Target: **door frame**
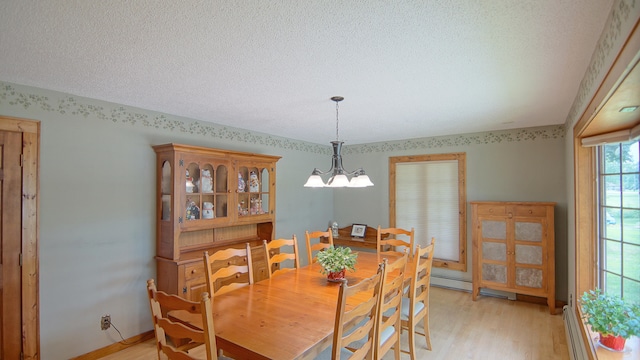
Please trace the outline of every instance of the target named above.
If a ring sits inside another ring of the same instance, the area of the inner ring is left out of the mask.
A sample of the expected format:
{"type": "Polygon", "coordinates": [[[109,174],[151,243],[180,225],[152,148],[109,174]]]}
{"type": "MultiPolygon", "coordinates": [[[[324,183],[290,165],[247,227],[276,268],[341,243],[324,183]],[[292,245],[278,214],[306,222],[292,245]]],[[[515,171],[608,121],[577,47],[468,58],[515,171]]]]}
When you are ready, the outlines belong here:
{"type": "Polygon", "coordinates": [[[22,345],[23,359],[39,359],[40,349],[39,310],[39,200],[39,163],[40,141],[40,121],[3,116],[0,116],[0,131],[22,132],[22,205],[21,220],[22,224],[21,237],[21,258],[22,266],[21,270],[22,290],[22,345]]]}

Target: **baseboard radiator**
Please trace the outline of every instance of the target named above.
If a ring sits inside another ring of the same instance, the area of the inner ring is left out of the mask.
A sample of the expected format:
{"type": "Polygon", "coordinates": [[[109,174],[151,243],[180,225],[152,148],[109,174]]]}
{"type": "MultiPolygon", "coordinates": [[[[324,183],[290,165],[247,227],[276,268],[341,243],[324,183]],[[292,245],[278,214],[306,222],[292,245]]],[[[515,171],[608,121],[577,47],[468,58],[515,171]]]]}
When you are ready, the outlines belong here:
{"type": "Polygon", "coordinates": [[[566,305],[563,308],[563,317],[568,346],[568,350],[571,360],[581,360],[588,359],[587,353],[583,343],[578,321],[575,313],[570,306],[566,305]]]}

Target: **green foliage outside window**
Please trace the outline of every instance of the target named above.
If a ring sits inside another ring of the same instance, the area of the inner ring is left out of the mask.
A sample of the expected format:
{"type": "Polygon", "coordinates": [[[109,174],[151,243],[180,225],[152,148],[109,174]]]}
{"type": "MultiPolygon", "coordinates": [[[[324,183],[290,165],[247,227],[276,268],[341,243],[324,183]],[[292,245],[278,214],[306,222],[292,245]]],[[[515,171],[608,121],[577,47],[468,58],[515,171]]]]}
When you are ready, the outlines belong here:
{"type": "Polygon", "coordinates": [[[600,218],[599,260],[600,286],[606,293],[618,295],[628,300],[640,302],[640,152],[637,141],[618,144],[610,144],[601,147],[600,158],[600,196],[599,200],[600,218]]]}

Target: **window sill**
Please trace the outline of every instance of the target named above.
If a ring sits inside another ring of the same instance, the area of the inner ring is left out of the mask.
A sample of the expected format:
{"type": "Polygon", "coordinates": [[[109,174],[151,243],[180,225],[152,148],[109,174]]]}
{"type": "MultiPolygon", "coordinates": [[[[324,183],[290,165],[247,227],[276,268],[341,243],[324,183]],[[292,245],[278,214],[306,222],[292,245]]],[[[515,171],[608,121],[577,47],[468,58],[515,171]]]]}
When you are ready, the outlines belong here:
{"type": "Polygon", "coordinates": [[[595,358],[599,360],[638,359],[640,359],[640,339],[634,336],[627,340],[625,346],[625,350],[622,352],[616,352],[608,350],[599,345],[598,340],[599,334],[595,333],[591,333],[590,339],[591,345],[595,350],[596,357],[595,358]]]}
{"type": "MultiPolygon", "coordinates": [[[[590,327],[580,320],[579,320],[582,326],[583,333],[588,338],[587,351],[590,352],[590,358],[600,360],[615,360],[640,359],[640,338],[634,336],[626,340],[624,352],[616,352],[608,350],[599,345],[599,333],[591,331],[590,327]]],[[[580,309],[577,310],[579,319],[582,319],[582,314],[580,309]]]]}

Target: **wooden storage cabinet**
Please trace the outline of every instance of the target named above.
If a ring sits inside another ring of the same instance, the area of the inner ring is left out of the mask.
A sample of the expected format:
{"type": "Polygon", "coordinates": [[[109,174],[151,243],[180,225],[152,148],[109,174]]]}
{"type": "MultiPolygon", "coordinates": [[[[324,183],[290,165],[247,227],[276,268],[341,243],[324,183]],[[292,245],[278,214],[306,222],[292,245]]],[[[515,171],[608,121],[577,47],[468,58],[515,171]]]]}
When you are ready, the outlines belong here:
{"type": "Polygon", "coordinates": [[[554,202],[501,202],[471,201],[473,225],[473,260],[474,266],[472,299],[476,300],[481,288],[487,288],[546,298],[551,313],[555,315],[555,270],[554,247],[554,202]]]}
{"type": "Polygon", "coordinates": [[[157,161],[157,232],[156,237],[157,283],[160,290],[181,295],[195,301],[199,301],[199,294],[206,289],[202,257],[204,251],[214,252],[227,247],[243,247],[247,241],[251,244],[255,282],[266,278],[266,264],[261,246],[263,240],[271,241],[274,235],[276,163],[280,157],[223,150],[177,144],[153,145],[157,161]]]}

